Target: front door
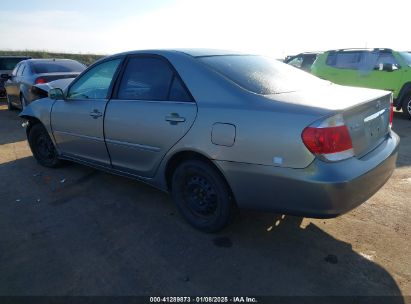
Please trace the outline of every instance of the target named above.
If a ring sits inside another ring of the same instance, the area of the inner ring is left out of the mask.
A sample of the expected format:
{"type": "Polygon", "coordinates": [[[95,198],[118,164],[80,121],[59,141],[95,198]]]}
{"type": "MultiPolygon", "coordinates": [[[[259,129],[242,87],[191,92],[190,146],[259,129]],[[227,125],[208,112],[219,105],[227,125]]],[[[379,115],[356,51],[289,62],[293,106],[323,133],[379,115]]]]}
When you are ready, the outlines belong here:
{"type": "Polygon", "coordinates": [[[118,58],[100,63],[92,68],[74,81],[67,91],[67,96],[65,100],[57,100],[53,106],[52,110],[51,119],[53,134],[59,149],[63,155],[94,163],[99,165],[110,166],[110,159],[104,141],[104,130],[103,126],[105,109],[116,73],[122,59],[118,58]]]}
{"type": "Polygon", "coordinates": [[[105,130],[106,142],[111,158],[113,167],[118,170],[145,177],[153,177],[162,159],[169,149],[184,136],[194,122],[197,111],[196,103],[178,75],[167,60],[159,56],[140,56],[129,56],[123,75],[119,84],[117,92],[107,106],[105,121],[105,130]]]}
{"type": "Polygon", "coordinates": [[[361,67],[359,71],[358,80],[358,86],[369,88],[373,88],[395,92],[399,90],[401,85],[401,81],[403,72],[398,62],[393,55],[391,51],[380,51],[376,51],[368,52],[364,52],[361,67]],[[384,64],[392,64],[399,68],[393,71],[388,71],[380,70],[380,65],[384,64]]]}

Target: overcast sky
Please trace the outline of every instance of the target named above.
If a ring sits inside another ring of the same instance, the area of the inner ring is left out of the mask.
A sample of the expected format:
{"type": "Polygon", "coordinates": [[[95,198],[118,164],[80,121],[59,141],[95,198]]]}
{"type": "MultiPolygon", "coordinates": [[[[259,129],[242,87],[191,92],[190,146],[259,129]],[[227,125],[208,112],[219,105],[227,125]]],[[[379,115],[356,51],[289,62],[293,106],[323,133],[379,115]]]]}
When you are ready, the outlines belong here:
{"type": "Polygon", "coordinates": [[[0,15],[0,49],[19,50],[31,49],[38,50],[107,54],[136,49],[201,47],[240,50],[268,54],[278,57],[299,52],[351,47],[388,47],[400,50],[411,50],[410,25],[407,13],[411,11],[411,0],[401,0],[384,1],[354,0],[342,0],[338,1],[314,0],[289,1],[283,0],[148,0],[71,0],[67,1],[45,0],[16,0],[12,1],[2,1],[0,15]]]}

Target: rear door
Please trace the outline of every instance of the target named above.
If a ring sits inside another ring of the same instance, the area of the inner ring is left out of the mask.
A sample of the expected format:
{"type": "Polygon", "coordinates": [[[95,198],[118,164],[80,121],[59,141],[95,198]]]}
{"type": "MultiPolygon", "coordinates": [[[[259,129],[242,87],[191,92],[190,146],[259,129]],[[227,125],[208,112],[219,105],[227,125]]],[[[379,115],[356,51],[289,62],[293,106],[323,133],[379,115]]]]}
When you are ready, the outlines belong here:
{"type": "Polygon", "coordinates": [[[109,151],[113,167],[118,170],[145,177],[153,176],[159,164],[166,153],[176,142],[184,136],[194,122],[197,111],[197,106],[181,79],[170,63],[164,57],[148,55],[138,55],[129,57],[116,93],[113,99],[108,104],[105,117],[105,134],[107,147],[109,151]]]}
{"type": "Polygon", "coordinates": [[[66,100],[57,100],[53,106],[51,116],[51,123],[54,137],[59,148],[63,155],[93,163],[99,165],[110,166],[110,159],[104,141],[104,132],[103,125],[105,108],[120,65],[123,58],[114,58],[97,64],[74,81],[72,85],[68,88],[66,100]]]}

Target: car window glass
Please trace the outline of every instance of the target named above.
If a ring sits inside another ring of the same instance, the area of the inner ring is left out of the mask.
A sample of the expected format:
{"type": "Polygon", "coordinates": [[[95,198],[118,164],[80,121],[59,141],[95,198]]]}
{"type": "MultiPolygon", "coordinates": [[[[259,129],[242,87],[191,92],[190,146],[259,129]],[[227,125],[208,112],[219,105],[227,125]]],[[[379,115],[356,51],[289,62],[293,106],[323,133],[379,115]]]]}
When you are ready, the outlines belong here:
{"type": "Polygon", "coordinates": [[[109,61],[103,62],[92,68],[79,78],[72,86],[69,90],[67,98],[72,99],[78,98],[79,99],[106,99],[113,77],[122,59],[115,59],[109,61]]]}
{"type": "Polygon", "coordinates": [[[19,64],[17,65],[16,65],[12,72],[12,76],[15,77],[17,74],[18,70],[20,66],[20,64],[19,64]]]}
{"type": "Polygon", "coordinates": [[[409,66],[411,66],[411,53],[405,52],[401,52],[399,53],[402,58],[406,63],[409,66]]]}
{"type": "Polygon", "coordinates": [[[347,52],[348,51],[345,51],[341,52],[330,52],[327,58],[326,64],[337,68],[350,69],[358,69],[359,67],[362,53],[360,52],[351,51],[347,52]]]}
{"type": "Polygon", "coordinates": [[[288,64],[289,64],[295,67],[300,68],[301,68],[303,62],[303,58],[301,57],[297,57],[288,62],[288,64]]]}
{"type": "Polygon", "coordinates": [[[56,60],[46,61],[40,60],[42,61],[38,61],[32,62],[32,66],[33,72],[37,74],[46,73],[70,72],[77,72],[79,73],[85,70],[86,67],[82,64],[76,61],[72,60],[56,60]]]}
{"type": "Polygon", "coordinates": [[[169,96],[169,100],[174,101],[183,101],[187,102],[192,101],[192,99],[187,91],[178,77],[174,76],[170,89],[169,96]]]}
{"type": "Polygon", "coordinates": [[[24,64],[21,64],[21,67],[19,71],[19,76],[25,75],[24,74],[26,68],[26,64],[22,63],[24,64]]]}
{"type": "Polygon", "coordinates": [[[158,58],[151,58],[134,57],[129,60],[125,70],[119,87],[118,96],[119,99],[148,100],[167,100],[170,85],[174,75],[173,72],[166,62],[158,58]]]}
{"type": "Polygon", "coordinates": [[[9,57],[11,58],[6,57],[4,58],[0,58],[0,70],[13,70],[19,62],[26,59],[27,58],[17,58],[9,57]]]}
{"type": "Polygon", "coordinates": [[[376,65],[383,64],[398,64],[397,60],[396,60],[392,54],[393,53],[385,52],[381,52],[378,57],[376,64],[376,65]]]}
{"type": "Polygon", "coordinates": [[[210,56],[196,57],[201,61],[236,84],[245,89],[254,93],[265,95],[296,91],[316,86],[324,85],[324,81],[310,74],[268,57],[251,55],[217,55],[215,56],[210,56]]]}

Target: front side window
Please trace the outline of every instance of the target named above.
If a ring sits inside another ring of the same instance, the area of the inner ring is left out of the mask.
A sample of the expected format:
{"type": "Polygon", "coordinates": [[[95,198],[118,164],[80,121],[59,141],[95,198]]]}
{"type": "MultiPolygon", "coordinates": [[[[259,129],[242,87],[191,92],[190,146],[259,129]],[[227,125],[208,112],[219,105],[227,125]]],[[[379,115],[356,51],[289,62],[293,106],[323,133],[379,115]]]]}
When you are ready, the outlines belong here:
{"type": "Polygon", "coordinates": [[[396,59],[394,57],[391,52],[381,52],[378,57],[376,64],[376,65],[383,64],[393,64],[397,65],[398,63],[396,59]]]}
{"type": "Polygon", "coordinates": [[[411,67],[411,53],[405,52],[399,52],[400,55],[406,63],[407,65],[411,67]]]}
{"type": "Polygon", "coordinates": [[[92,68],[79,78],[70,88],[68,93],[67,98],[72,99],[104,99],[108,98],[108,92],[115,73],[122,59],[119,58],[101,63],[96,66],[92,68]]]}

